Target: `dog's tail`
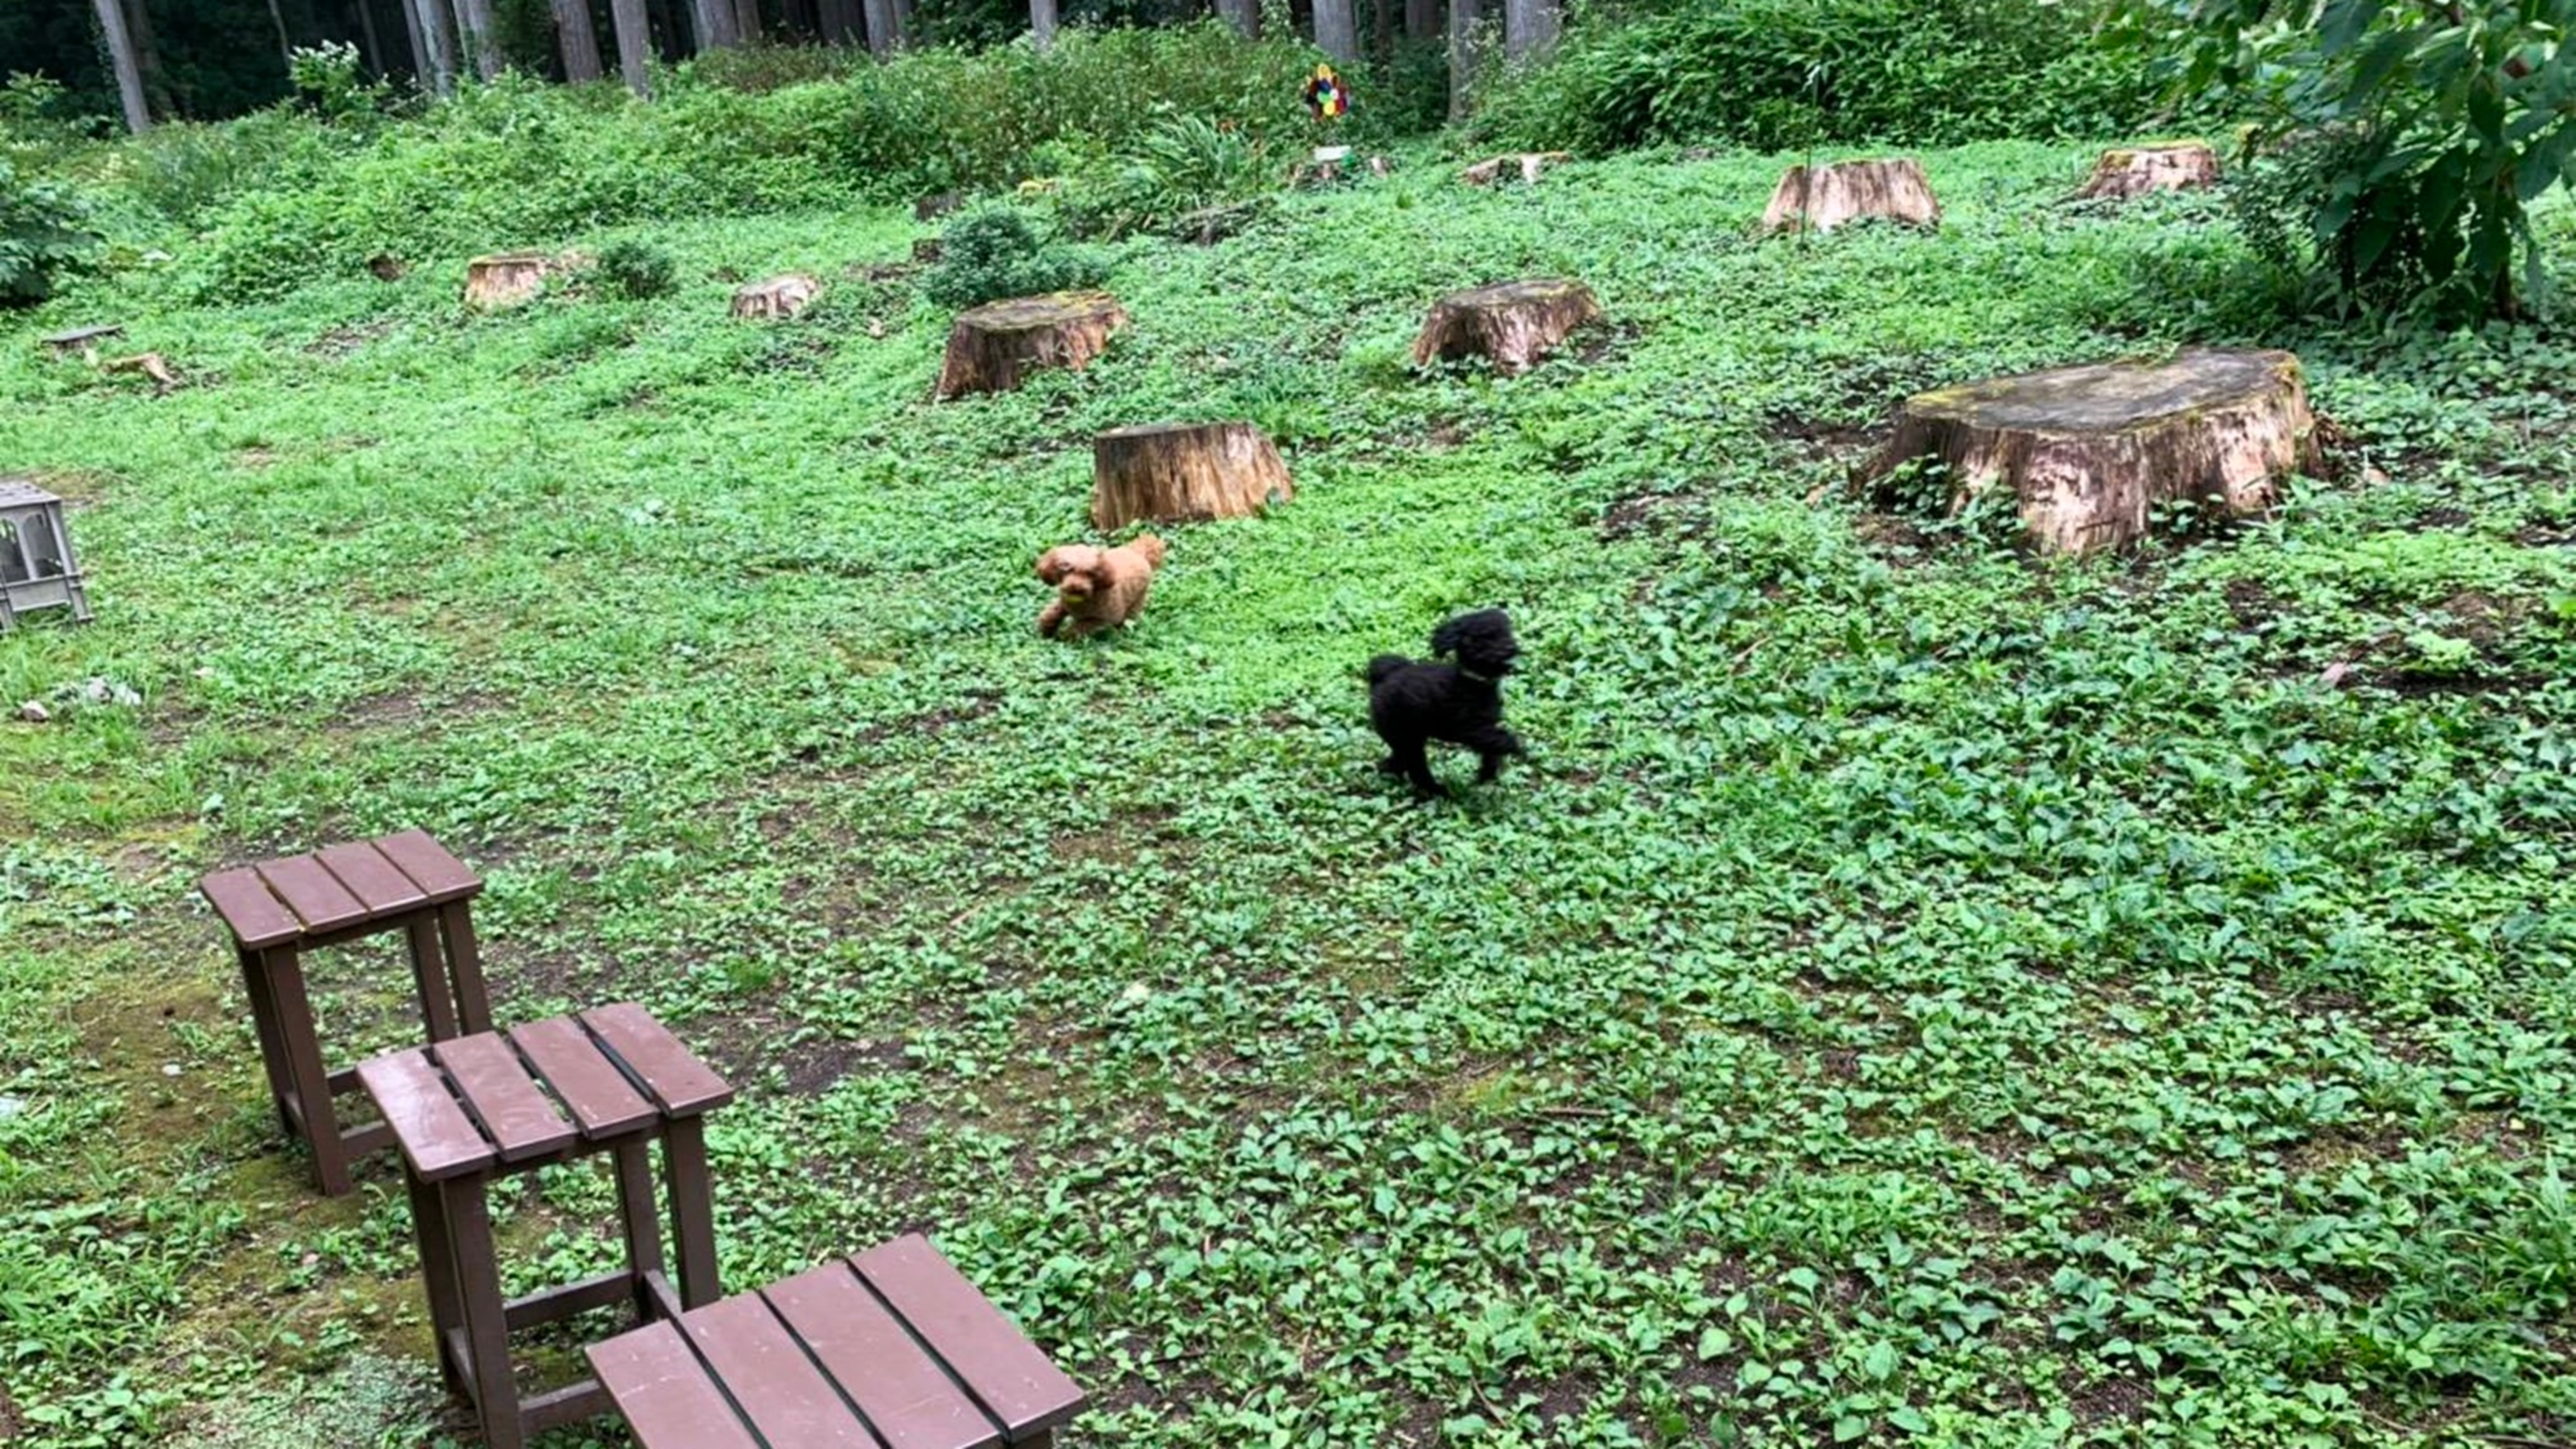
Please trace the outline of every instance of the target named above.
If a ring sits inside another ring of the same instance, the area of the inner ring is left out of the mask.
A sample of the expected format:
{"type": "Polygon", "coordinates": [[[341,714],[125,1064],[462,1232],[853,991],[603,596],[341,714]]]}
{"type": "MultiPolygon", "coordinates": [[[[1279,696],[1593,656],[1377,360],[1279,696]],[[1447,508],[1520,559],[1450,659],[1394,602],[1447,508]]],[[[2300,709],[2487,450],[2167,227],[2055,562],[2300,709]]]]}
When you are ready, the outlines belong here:
{"type": "Polygon", "coordinates": [[[1166,556],[1167,546],[1162,538],[1150,533],[1137,535],[1128,546],[1144,556],[1150,565],[1158,569],[1166,556]]]}
{"type": "Polygon", "coordinates": [[[1367,681],[1373,689],[1412,664],[1411,660],[1403,656],[1389,654],[1374,657],[1367,666],[1367,681]]]}

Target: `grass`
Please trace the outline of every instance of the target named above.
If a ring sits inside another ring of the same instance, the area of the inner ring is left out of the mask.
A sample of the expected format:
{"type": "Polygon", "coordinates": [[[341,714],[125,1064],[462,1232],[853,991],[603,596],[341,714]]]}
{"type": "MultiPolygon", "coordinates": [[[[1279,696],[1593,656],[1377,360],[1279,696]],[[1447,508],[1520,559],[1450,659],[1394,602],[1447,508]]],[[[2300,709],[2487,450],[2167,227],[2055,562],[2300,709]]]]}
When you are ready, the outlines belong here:
{"type": "MultiPolygon", "coordinates": [[[[1309,197],[1215,248],[1126,243],[1113,282],[1137,320],[1100,365],[996,400],[927,403],[946,320],[885,272],[920,230],[891,211],[712,220],[634,232],[679,260],[667,297],[560,296],[505,316],[460,315],[461,256],[229,310],[159,307],[148,279],[73,296],[0,336],[0,457],[69,493],[100,620],[0,640],[0,704],[105,675],[144,699],[0,728],[0,1091],[26,1104],[0,1123],[0,1411],[38,1444],[409,1442],[439,1412],[401,1195],[381,1162],[351,1200],[319,1202],[277,1142],[224,946],[190,884],[214,863],[417,824],[486,871],[479,919],[505,1016],[642,999],[744,1087],[712,1129],[727,1281],[754,1283],[905,1229],[925,1228],[1095,1395],[1079,1442],[1130,1445],[2428,1445],[2576,1434],[2576,1218],[2563,1183],[2576,1124],[2576,718],[2570,338],[2541,328],[2393,337],[2265,325],[2217,206],[2170,199],[2107,215],[2060,207],[2090,153],[1996,144],[1929,155],[1946,228],[1753,245],[1776,159],[1640,157],[1560,168],[1535,189],[1469,190],[1420,157],[1390,181],[1309,197]],[[2188,341],[2293,344],[2349,441],[2340,480],[2303,485],[2275,519],[2078,565],[2021,558],[1985,518],[1882,517],[1836,486],[1902,394],[1946,381],[2188,341]],[[1139,626],[1083,648],[1038,641],[1034,554],[1082,532],[1093,432],[1142,420],[1248,415],[1288,447],[1300,494],[1270,519],[1184,528],[1139,626]],[[1510,606],[1529,654],[1508,696],[1534,757],[1487,790],[1419,810],[1377,777],[1355,671],[1457,608],[1510,606]],[[1588,280],[1613,322],[1529,378],[1410,374],[1402,348],[1441,291],[1554,272],[1588,280]],[[192,380],[170,395],[40,355],[40,332],[112,317],[192,380]],[[795,268],[833,280],[822,310],[786,327],[728,321],[731,279],[795,268]]],[[[605,1182],[572,1172],[502,1206],[518,1287],[609,1262],[605,1182]]],[[[390,956],[325,962],[326,1021],[346,1054],[401,1039],[390,956]]]]}

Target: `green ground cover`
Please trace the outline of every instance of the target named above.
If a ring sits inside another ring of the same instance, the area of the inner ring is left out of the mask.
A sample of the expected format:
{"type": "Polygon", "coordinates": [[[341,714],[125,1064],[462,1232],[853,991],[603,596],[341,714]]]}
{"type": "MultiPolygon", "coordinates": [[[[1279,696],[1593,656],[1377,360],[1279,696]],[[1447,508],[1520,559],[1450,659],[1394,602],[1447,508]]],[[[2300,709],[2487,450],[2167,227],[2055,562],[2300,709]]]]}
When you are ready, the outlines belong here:
{"type": "MultiPolygon", "coordinates": [[[[417,824],[487,871],[480,918],[504,1015],[644,1000],[745,1088],[712,1131],[727,1277],[746,1285],[904,1229],[925,1228],[1096,1393],[1078,1444],[1309,1445],[2564,1443],[2576,1429],[2576,1219],[2562,1159],[2576,1134],[2576,534],[2569,340],[2544,328],[2383,337],[2264,324],[2220,204],[2167,199],[2111,216],[2062,207],[2089,152],[2005,143],[1929,154],[1946,229],[1753,245],[1778,158],[1640,155],[1485,192],[1419,156],[1390,181],[1297,198],[1233,241],[1109,249],[1135,324],[1100,365],[997,400],[927,402],[947,317],[917,298],[908,213],[840,210],[657,226],[645,235],[679,259],[680,286],[648,302],[577,294],[470,320],[455,306],[462,254],[238,306],[155,305],[149,284],[79,292],[0,331],[0,459],[72,495],[100,621],[0,639],[0,704],[106,676],[143,699],[0,726],[0,1413],[32,1444],[416,1444],[440,1414],[403,1203],[383,1162],[351,1200],[316,1201],[276,1142],[228,953],[191,886],[214,863],[417,824]],[[2262,524],[2075,565],[2019,557],[1990,519],[1879,515],[1838,485],[1902,394],[1944,381],[2189,341],[2292,344],[2346,438],[2340,469],[2262,524]],[[1215,414],[1253,417],[1287,446],[1300,496],[1269,519],[1181,529],[1139,626],[1082,648],[1035,638],[1037,550],[1081,535],[1096,430],[1215,414]],[[1464,606],[1509,606],[1528,650],[1510,716],[1535,753],[1496,787],[1423,809],[1375,776],[1357,669],[1464,606]],[[1551,272],[1593,284],[1613,321],[1528,378],[1411,374],[1402,349],[1440,291],[1551,272]],[[169,395],[41,354],[38,333],[111,314],[190,379],[169,395]],[[726,320],[728,280],[795,266],[833,280],[823,309],[787,327],[726,320]]],[[[521,1285],[607,1264],[605,1181],[571,1172],[504,1206],[521,1285]]],[[[340,1041],[399,1040],[383,959],[355,953],[321,974],[340,1041]]]]}

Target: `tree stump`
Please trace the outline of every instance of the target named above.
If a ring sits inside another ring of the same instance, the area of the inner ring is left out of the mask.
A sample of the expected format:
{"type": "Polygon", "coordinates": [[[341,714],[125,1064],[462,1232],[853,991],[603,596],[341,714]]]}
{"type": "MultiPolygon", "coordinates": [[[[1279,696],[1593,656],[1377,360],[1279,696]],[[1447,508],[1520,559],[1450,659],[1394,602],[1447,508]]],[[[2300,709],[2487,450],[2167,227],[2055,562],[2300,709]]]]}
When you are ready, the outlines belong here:
{"type": "Polygon", "coordinates": [[[2277,502],[2280,479],[2323,461],[2297,358],[2282,351],[2186,349],[2167,361],[2102,363],[2023,374],[1918,394],[1907,402],[1896,435],[1865,473],[1885,497],[1885,479],[1908,459],[1929,458],[1949,464],[1952,511],[1992,488],[2012,490],[2026,534],[2043,553],[2074,554],[2127,544],[2147,534],[2157,505],[2182,502],[2230,519],[2258,514],[2277,502]]]}
{"type": "Polygon", "coordinates": [[[1803,228],[1825,233],[1854,220],[1875,217],[1921,227],[1938,227],[1941,211],[1920,164],[1912,159],[1839,162],[1818,167],[1794,166],[1780,180],[1758,229],[1765,234],[1803,228]]]}
{"type": "Polygon", "coordinates": [[[1123,428],[1100,434],[1095,441],[1095,487],[1091,511],[1095,527],[1106,533],[1140,520],[1173,523],[1251,516],[1294,497],[1293,482],[1273,442],[1254,423],[1236,421],[1205,424],[1166,424],[1123,428]]]}
{"type": "Polygon", "coordinates": [[[104,324],[77,328],[43,337],[39,342],[58,356],[66,357],[76,354],[87,354],[93,352],[96,343],[107,338],[121,336],[125,330],[123,324],[104,324]]]}
{"type": "Polygon", "coordinates": [[[562,259],[545,253],[521,252],[480,257],[469,261],[463,297],[466,306],[481,310],[492,310],[518,306],[540,295],[548,278],[565,267],[562,259]]]}
{"type": "Polygon", "coordinates": [[[2216,184],[2220,170],[2214,151],[2205,144],[2194,142],[2151,147],[2105,150],[2079,195],[2079,199],[2126,200],[2152,191],[2202,188],[2216,184]]]}
{"type": "Polygon", "coordinates": [[[806,310],[821,295],[822,283],[814,276],[790,273],[743,286],[733,294],[730,310],[732,316],[741,319],[792,319],[806,310]]]}
{"type": "Polygon", "coordinates": [[[1575,329],[1603,315],[1592,292],[1581,283],[1563,279],[1540,279],[1501,284],[1459,293],[1441,299],[1430,312],[1413,349],[1414,365],[1484,356],[1505,374],[1518,374],[1537,364],[1575,329]]]}
{"type": "Polygon", "coordinates": [[[1104,351],[1111,337],[1128,323],[1128,315],[1117,299],[1103,291],[1074,291],[992,303],[961,314],[954,322],[935,396],[942,401],[971,393],[997,393],[1017,390],[1028,372],[1053,367],[1082,368],[1104,351]]]}
{"type": "Polygon", "coordinates": [[[1559,151],[1511,154],[1494,157],[1467,167],[1461,173],[1461,177],[1467,184],[1481,186],[1493,184],[1508,174],[1517,174],[1524,183],[1535,184],[1548,167],[1572,160],[1570,153],[1559,151]]]}

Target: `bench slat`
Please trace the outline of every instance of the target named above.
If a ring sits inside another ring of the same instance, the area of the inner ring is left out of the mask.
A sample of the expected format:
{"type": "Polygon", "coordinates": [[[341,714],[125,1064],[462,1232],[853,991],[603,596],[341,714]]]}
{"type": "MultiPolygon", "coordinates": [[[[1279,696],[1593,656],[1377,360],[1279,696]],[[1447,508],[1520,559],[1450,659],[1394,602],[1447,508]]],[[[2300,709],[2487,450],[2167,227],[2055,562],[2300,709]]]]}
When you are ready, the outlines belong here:
{"type": "Polygon", "coordinates": [[[673,1326],[663,1320],[585,1349],[594,1374],[645,1449],[761,1449],[673,1326]]]}
{"type": "Polygon", "coordinates": [[[671,1116],[697,1115],[732,1101],[732,1089],[638,1004],[622,1003],[582,1012],[581,1021],[649,1089],[671,1116]]]}
{"type": "Polygon", "coordinates": [[[302,923],[274,896],[253,868],[243,867],[214,872],[201,879],[200,889],[242,947],[261,948],[295,940],[303,933],[302,923]]]}
{"type": "Polygon", "coordinates": [[[473,871],[423,831],[413,830],[378,839],[372,845],[419,887],[431,902],[439,903],[478,893],[483,884],[473,871]]]}
{"type": "Polygon", "coordinates": [[[383,914],[417,907],[427,903],[426,893],[369,843],[343,843],[318,851],[315,858],[341,886],[357,899],[369,914],[383,914]]]}
{"type": "Polygon", "coordinates": [[[1001,1421],[1012,1441],[1071,1419],[1083,1404],[1083,1394],[1018,1328],[921,1236],[915,1233],[868,1250],[850,1259],[853,1267],[993,1416],[1001,1421]]]}
{"type": "Polygon", "coordinates": [[[515,1161],[555,1150],[574,1141],[578,1133],[547,1098],[503,1038],[489,1032],[454,1039],[429,1047],[505,1161],[515,1161]]]}
{"type": "Polygon", "coordinates": [[[685,1314],[680,1323],[702,1357],[766,1443],[800,1449],[880,1449],[880,1443],[799,1348],[795,1340],[758,1295],[746,1294],[714,1303],[685,1314]]]}
{"type": "Polygon", "coordinates": [[[359,1081],[374,1100],[416,1176],[425,1181],[443,1180],[493,1163],[494,1150],[449,1093],[446,1084],[423,1050],[414,1048],[381,1056],[358,1065],[359,1081]]]}
{"type": "Polygon", "coordinates": [[[845,1263],[835,1260],[762,1290],[780,1317],[860,1409],[891,1449],[989,1449],[1002,1443],[1001,1429],[914,1340],[845,1263]]]}
{"type": "Polygon", "coordinates": [[[265,861],[253,867],[274,893],[302,922],[307,934],[319,934],[365,920],[369,914],[365,906],[325,870],[317,859],[308,855],[265,861]]]}
{"type": "Polygon", "coordinates": [[[656,1110],[629,1083],[572,1018],[556,1017],[511,1028],[507,1035],[573,1114],[583,1136],[592,1139],[630,1131],[654,1119],[656,1110]]]}

